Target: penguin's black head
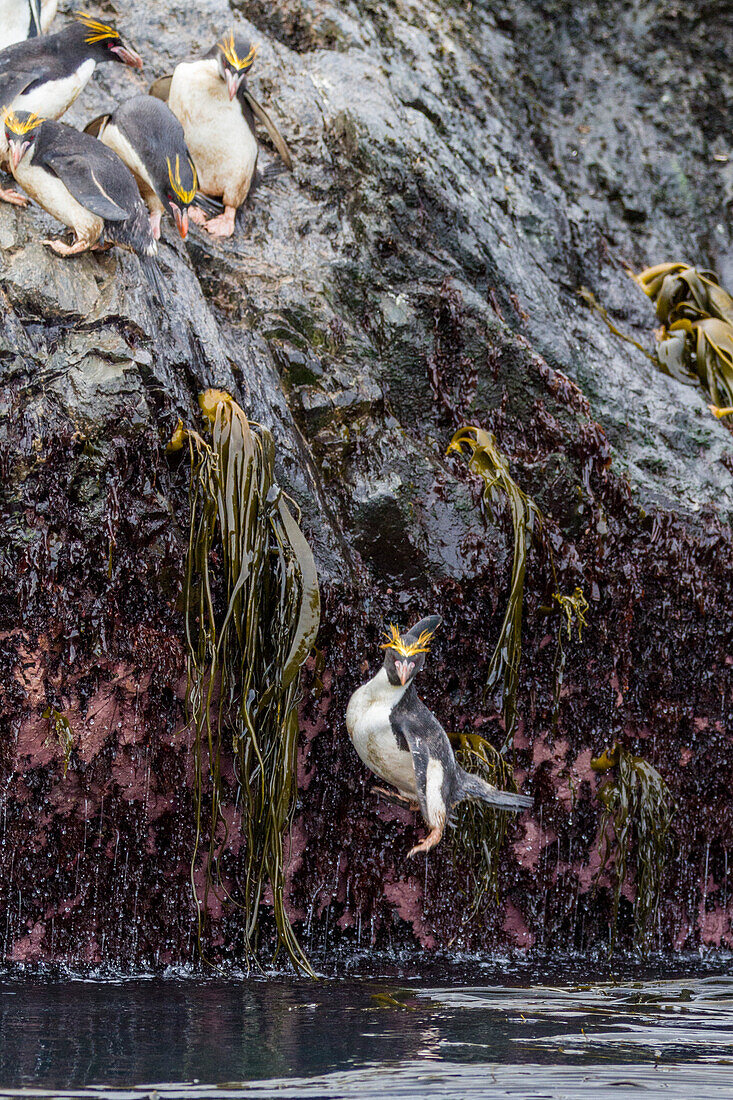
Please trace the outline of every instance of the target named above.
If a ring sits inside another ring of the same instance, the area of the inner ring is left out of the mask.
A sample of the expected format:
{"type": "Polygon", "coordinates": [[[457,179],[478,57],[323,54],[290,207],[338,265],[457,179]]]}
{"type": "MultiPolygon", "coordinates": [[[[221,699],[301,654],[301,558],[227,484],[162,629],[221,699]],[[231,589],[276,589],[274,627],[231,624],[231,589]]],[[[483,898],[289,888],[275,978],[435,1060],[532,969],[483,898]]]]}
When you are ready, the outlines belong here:
{"type": "Polygon", "coordinates": [[[241,36],[236,36],[231,30],[215,47],[215,53],[220,76],[226,82],[230,100],[234,99],[245,78],[247,72],[252,66],[257,50],[256,46],[251,45],[249,41],[241,36]]]}
{"type": "Polygon", "coordinates": [[[142,59],[130,44],[126,42],[114,27],[97,19],[89,13],[77,11],[72,14],[78,24],[85,55],[94,58],[97,62],[118,61],[137,69],[142,69],[143,65],[142,59]]]}
{"type": "Polygon", "coordinates": [[[198,184],[196,169],[190,157],[185,157],[182,162],[180,155],[176,154],[175,160],[170,156],[166,158],[168,172],[163,191],[163,197],[172,213],[181,237],[185,240],[188,230],[188,210],[196,195],[198,184]]]}
{"type": "Polygon", "coordinates": [[[33,148],[39,133],[39,128],[43,120],[37,114],[22,111],[16,112],[10,109],[5,112],[4,119],[5,136],[9,148],[12,167],[14,171],[27,152],[33,148]]]}
{"type": "Polygon", "coordinates": [[[432,615],[421,620],[404,635],[400,635],[397,627],[392,623],[386,642],[380,647],[385,650],[384,667],[390,683],[394,686],[407,686],[416,674],[422,670],[432,637],[442,620],[439,615],[432,615]]]}

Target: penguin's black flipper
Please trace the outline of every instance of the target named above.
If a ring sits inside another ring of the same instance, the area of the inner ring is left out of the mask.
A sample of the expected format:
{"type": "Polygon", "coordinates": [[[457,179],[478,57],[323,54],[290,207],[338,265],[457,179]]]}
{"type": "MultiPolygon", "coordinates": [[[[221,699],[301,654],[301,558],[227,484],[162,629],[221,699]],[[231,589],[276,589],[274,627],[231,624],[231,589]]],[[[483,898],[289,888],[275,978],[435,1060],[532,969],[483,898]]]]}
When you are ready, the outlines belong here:
{"type": "Polygon", "coordinates": [[[206,195],[198,191],[191,205],[200,209],[209,217],[221,215],[224,211],[224,205],[221,201],[206,195]]]}
{"type": "Polygon", "coordinates": [[[169,97],[171,84],[173,78],[171,74],[167,74],[155,80],[150,86],[148,90],[148,94],[167,103],[169,97]]]}
{"type": "Polygon", "coordinates": [[[241,95],[249,105],[255,117],[260,121],[267,131],[280,157],[290,171],[293,167],[292,158],[288,147],[277,126],[269,114],[243,85],[241,95]]]}
{"type": "Polygon", "coordinates": [[[412,683],[401,699],[390,713],[390,722],[399,747],[408,747],[412,755],[420,806],[426,821],[432,826],[436,804],[442,802],[446,814],[463,799],[479,800],[498,808],[518,812],[533,805],[532,797],[499,790],[477,776],[467,772],[457,764],[452,747],[442,726],[417,695],[412,683]],[[429,767],[434,767],[432,792],[427,790],[430,777],[429,767]],[[433,814],[427,815],[423,805],[432,802],[433,814]]]}
{"type": "Polygon", "coordinates": [[[42,35],[41,14],[41,5],[40,0],[29,0],[29,6],[31,15],[31,19],[28,38],[42,35]]]}
{"type": "MultiPolygon", "coordinates": [[[[109,222],[123,221],[128,218],[130,212],[116,202],[109,187],[105,187],[107,180],[98,178],[101,174],[94,170],[98,167],[92,164],[89,157],[73,152],[65,152],[46,153],[42,163],[56,175],[80,204],[98,216],[109,222]]],[[[100,150],[108,151],[100,142],[100,150]]]]}
{"type": "Polygon", "coordinates": [[[413,682],[390,713],[390,722],[399,748],[409,748],[413,762],[419,804],[425,821],[433,827],[436,810],[445,818],[448,812],[456,764],[452,748],[446,734],[438,720],[418,697],[413,682]],[[431,778],[434,789],[431,795],[428,791],[428,783],[431,778]]]}
{"type": "Polygon", "coordinates": [[[439,760],[445,767],[454,761],[454,754],[446,734],[438,720],[417,695],[414,684],[411,684],[400,700],[390,711],[390,722],[400,747],[408,747],[414,756],[416,751],[425,746],[431,758],[439,760]]]}
{"type": "Polygon", "coordinates": [[[96,138],[98,138],[104,127],[112,116],[108,113],[107,114],[103,114],[91,120],[84,128],[83,132],[87,133],[96,138]]]}
{"type": "Polygon", "coordinates": [[[12,57],[5,57],[14,50],[14,46],[10,46],[1,51],[0,63],[4,71],[0,72],[0,104],[4,105],[11,104],[15,99],[29,88],[37,78],[37,74],[32,70],[27,70],[22,67],[15,69],[12,64],[12,57]]]}

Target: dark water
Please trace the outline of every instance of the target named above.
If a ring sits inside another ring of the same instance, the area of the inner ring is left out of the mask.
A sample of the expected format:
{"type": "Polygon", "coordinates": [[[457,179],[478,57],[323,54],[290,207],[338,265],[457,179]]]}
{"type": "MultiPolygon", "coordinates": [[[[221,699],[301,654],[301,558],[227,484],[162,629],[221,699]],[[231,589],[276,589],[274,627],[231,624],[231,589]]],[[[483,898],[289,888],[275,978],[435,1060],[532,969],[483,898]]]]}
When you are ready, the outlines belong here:
{"type": "Polygon", "coordinates": [[[24,1095],[146,1096],[325,1098],[443,1097],[616,1098],[655,1096],[693,1100],[733,1098],[733,981],[719,961],[715,972],[704,973],[698,960],[694,967],[676,960],[674,972],[662,965],[640,976],[628,964],[621,975],[584,973],[583,964],[563,968],[564,979],[546,968],[472,964],[415,978],[366,977],[312,982],[283,979],[203,978],[192,975],[126,979],[0,977],[0,1097],[21,1089],[24,1095]]]}

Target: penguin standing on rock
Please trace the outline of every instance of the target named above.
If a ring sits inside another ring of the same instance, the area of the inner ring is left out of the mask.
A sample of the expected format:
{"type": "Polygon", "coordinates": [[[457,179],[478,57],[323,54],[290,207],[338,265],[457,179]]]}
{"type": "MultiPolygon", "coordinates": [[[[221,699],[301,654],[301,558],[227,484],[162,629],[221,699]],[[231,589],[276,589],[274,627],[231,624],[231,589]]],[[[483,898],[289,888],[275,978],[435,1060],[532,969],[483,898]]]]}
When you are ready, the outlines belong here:
{"type": "Polygon", "coordinates": [[[255,131],[255,117],[265,125],[284,163],[290,168],[292,164],[288,148],[273,121],[247,89],[246,76],[254,61],[256,50],[247,40],[231,32],[198,61],[180,63],[171,76],[161,78],[151,86],[151,94],[166,101],[183,126],[186,142],[197,170],[200,189],[205,196],[222,199],[225,212],[207,221],[200,215],[192,213],[192,219],[203,222],[208,232],[215,236],[230,237],[234,231],[236,213],[250,191],[258,159],[258,146],[255,131]]]}
{"type": "Polygon", "coordinates": [[[159,240],[161,219],[164,213],[171,214],[182,239],[187,237],[189,207],[196,197],[198,183],[196,170],[185,142],[183,127],[164,102],[146,95],[138,95],[118,106],[111,115],[100,116],[86,127],[85,131],[99,138],[102,143],[115,152],[131,171],[149,211],[153,236],[159,240]]]}
{"type": "Polygon", "coordinates": [[[0,49],[46,32],[56,13],[59,0],[0,0],[0,49]]]}
{"type": "Polygon", "coordinates": [[[142,257],[154,257],[157,248],[146,209],[132,174],[113,152],[91,136],[59,122],[41,119],[35,114],[9,111],[5,116],[4,129],[14,177],[21,186],[41,207],[73,230],[76,240],[71,244],[56,240],[45,241],[58,255],[69,256],[89,250],[98,245],[103,234],[107,240],[132,250],[142,257]]]}
{"type": "MultiPolygon", "coordinates": [[[[20,112],[34,113],[45,119],[58,119],[72,104],[89,81],[98,63],[116,61],[138,69],[142,68],[142,60],[133,48],[123,39],[115,28],[84,13],[75,13],[74,22],[56,34],[28,39],[0,51],[0,106],[20,112]]],[[[23,206],[25,200],[15,192],[0,190],[0,199],[23,206]]],[[[7,165],[8,149],[4,131],[0,127],[0,164],[7,165]]]]}
{"type": "Polygon", "coordinates": [[[424,618],[402,637],[394,624],[383,647],[385,654],[383,666],[377,674],[351,696],[346,713],[347,728],[354,747],[362,760],[374,773],[397,789],[399,799],[419,809],[430,831],[426,837],[409,852],[409,856],[428,851],[440,842],[450,813],[463,800],[482,801],[494,807],[517,812],[533,806],[533,798],[499,790],[478,777],[467,772],[458,765],[447,735],[438,721],[419,698],[414,687],[414,678],[423,667],[431,638],[441,621],[440,615],[424,618]]]}

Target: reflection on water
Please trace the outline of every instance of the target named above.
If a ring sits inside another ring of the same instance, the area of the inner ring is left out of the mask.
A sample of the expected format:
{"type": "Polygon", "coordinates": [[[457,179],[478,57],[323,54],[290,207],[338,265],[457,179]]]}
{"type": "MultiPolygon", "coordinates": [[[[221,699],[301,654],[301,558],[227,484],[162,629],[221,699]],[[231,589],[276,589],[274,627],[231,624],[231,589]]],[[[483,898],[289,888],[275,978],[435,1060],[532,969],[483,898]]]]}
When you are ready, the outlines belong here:
{"type": "Polygon", "coordinates": [[[67,977],[53,981],[0,977],[0,1096],[30,1089],[109,1097],[141,1097],[155,1090],[162,1100],[172,1097],[372,1097],[576,1097],[660,1095],[699,1100],[733,1096],[733,978],[716,976],[595,983],[553,979],[520,972],[510,976],[476,966],[470,971],[443,973],[437,981],[371,979],[323,981],[152,978],[107,981],[67,977]]]}

